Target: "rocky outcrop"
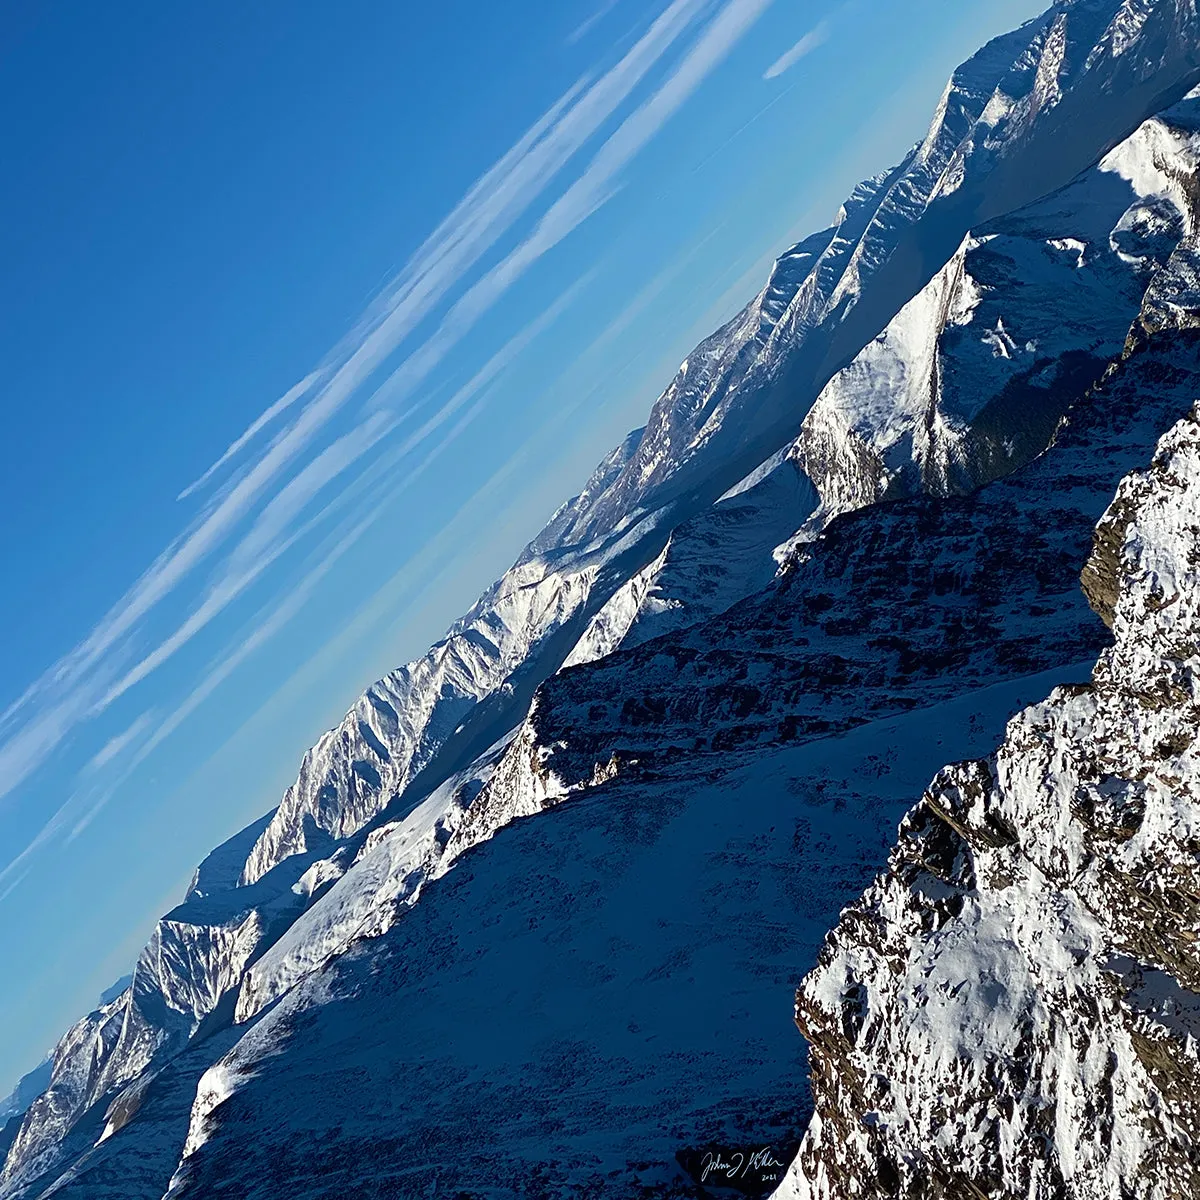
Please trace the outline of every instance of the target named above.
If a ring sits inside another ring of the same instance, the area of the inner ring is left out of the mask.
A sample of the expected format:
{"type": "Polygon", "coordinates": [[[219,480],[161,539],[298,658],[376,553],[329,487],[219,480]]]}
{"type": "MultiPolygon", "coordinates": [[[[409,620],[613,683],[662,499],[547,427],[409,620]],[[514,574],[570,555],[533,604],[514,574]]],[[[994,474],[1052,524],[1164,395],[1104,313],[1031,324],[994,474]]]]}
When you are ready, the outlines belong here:
{"type": "Polygon", "coordinates": [[[1178,1200],[1200,1194],[1200,765],[1196,750],[1200,714],[1200,422],[1193,414],[1163,437],[1151,468],[1126,478],[1102,526],[1089,576],[1116,642],[1098,661],[1091,681],[1060,689],[1014,718],[994,756],[946,767],[905,820],[886,874],[847,910],[797,997],[796,1020],[809,1039],[816,1115],[781,1197],[983,1197],[1018,1200],[1178,1200]]]}
{"type": "Polygon", "coordinates": [[[1179,334],[1146,345],[1076,403],[1060,421],[1051,446],[1031,464],[966,496],[911,498],[837,517],[787,565],[776,585],[709,620],[559,674],[543,687],[533,723],[552,769],[567,783],[581,782],[613,756],[646,774],[676,760],[712,759],[746,749],[836,732],[901,703],[912,680],[921,679],[926,698],[942,687],[1044,669],[1060,651],[1079,662],[1100,649],[1102,631],[1083,617],[1076,568],[1088,560],[1095,528],[1122,477],[1148,459],[1160,433],[1189,410],[1200,389],[1200,334],[1179,334]]]}

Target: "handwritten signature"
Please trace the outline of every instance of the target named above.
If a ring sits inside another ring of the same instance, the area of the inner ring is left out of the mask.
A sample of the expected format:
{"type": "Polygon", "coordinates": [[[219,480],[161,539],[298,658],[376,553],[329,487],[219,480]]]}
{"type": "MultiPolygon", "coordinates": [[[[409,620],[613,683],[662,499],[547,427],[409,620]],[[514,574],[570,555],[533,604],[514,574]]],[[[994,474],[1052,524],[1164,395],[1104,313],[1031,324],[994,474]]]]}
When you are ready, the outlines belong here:
{"type": "Polygon", "coordinates": [[[701,1163],[701,1182],[707,1182],[710,1174],[719,1173],[729,1180],[747,1177],[752,1172],[763,1172],[783,1167],[784,1164],[774,1157],[770,1147],[765,1147],[759,1150],[748,1152],[731,1152],[728,1160],[720,1151],[704,1153],[701,1163]]]}

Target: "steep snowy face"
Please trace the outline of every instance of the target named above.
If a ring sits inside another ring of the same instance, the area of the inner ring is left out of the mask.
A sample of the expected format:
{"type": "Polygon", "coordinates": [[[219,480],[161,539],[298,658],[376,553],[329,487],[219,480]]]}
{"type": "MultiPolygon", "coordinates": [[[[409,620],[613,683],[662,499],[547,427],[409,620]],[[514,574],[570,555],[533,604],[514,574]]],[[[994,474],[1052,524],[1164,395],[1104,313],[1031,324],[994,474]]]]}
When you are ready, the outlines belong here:
{"type": "Polygon", "coordinates": [[[1200,422],[1193,414],[1163,437],[1151,469],[1128,477],[1099,527],[1084,586],[1116,636],[1088,683],[1062,688],[1010,721],[1005,741],[992,757],[946,767],[906,819],[886,874],[845,915],[797,996],[796,1020],[810,1040],[816,1116],[781,1195],[795,1197],[910,1197],[972,1195],[1029,1200],[1126,1196],[1166,1200],[1200,1194],[1200,898],[1200,575],[1200,422]]]}
{"type": "Polygon", "coordinates": [[[776,573],[775,549],[812,515],[819,499],[811,483],[785,447],[713,505],[675,528],[660,556],[632,576],[593,617],[563,666],[572,666],[603,657],[619,647],[629,647],[711,617],[766,586],[776,573]]]}
{"type": "MultiPolygon", "coordinates": [[[[619,775],[645,776],[682,760],[716,771],[738,752],[830,734],[890,711],[917,682],[926,701],[1003,676],[1035,673],[1057,662],[1083,660],[1098,649],[1101,629],[1084,619],[1075,581],[1099,518],[1121,476],[1150,454],[1158,433],[1187,411],[1200,382],[1200,360],[1183,345],[1140,352],[1119,378],[1080,401],[1061,424],[1051,449],[1031,465],[971,496],[943,501],[918,498],[836,521],[776,585],[716,616],[645,639],[633,636],[587,669],[564,671],[546,684],[518,734],[438,789],[410,815],[374,829],[335,886],[248,970],[237,1002],[237,1018],[245,1021],[361,937],[378,935],[464,852],[520,816],[530,815],[619,775]]],[[[731,565],[742,567],[741,516],[721,534],[731,542],[731,565]]],[[[729,501],[762,499],[761,478],[729,501]]],[[[703,596],[703,574],[683,594],[703,596]]],[[[661,619],[652,608],[642,625],[661,619]]]]}
{"type": "MultiPolygon", "coordinates": [[[[94,1109],[158,1063],[181,1051],[206,1023],[228,1019],[245,969],[303,910],[307,898],[291,879],[305,859],[291,860],[289,870],[249,888],[221,890],[222,873],[240,866],[238,855],[217,851],[200,867],[186,901],[161,919],[140,955],[128,987],[76,1024],[56,1047],[45,1089],[29,1107],[13,1140],[0,1179],[0,1188],[37,1176],[60,1159],[89,1145],[96,1135],[94,1109]]],[[[250,839],[242,838],[243,853],[250,839]]]]}
{"type": "Polygon", "coordinates": [[[1056,5],[1037,21],[991,43],[953,75],[925,141],[898,168],[863,185],[843,210],[831,238],[771,332],[755,362],[732,389],[688,382],[694,359],[655,407],[640,446],[619,478],[589,516],[591,528],[604,527],[636,507],[648,509],[703,488],[715,465],[735,462],[744,450],[743,471],[773,451],[833,372],[852,358],[951,257],[968,230],[1064,186],[1154,113],[1180,98],[1196,82],[1200,56],[1196,12],[1189,0],[1151,4],[1128,0],[1124,3],[1067,3],[1056,5]]]}
{"type": "MultiPolygon", "coordinates": [[[[598,568],[589,562],[572,571],[553,572],[539,559],[516,566],[426,657],[393,673],[367,691],[337,729],[331,731],[306,755],[297,781],[291,786],[247,857],[240,882],[253,883],[291,856],[313,852],[329,853],[337,842],[357,833],[403,791],[445,742],[454,737],[481,701],[503,689],[510,678],[538,659],[547,642],[562,641],[564,628],[572,641],[598,568]]],[[[506,730],[501,719],[497,737],[506,730]]]]}
{"type": "MultiPolygon", "coordinates": [[[[98,1074],[111,1059],[112,1050],[120,1035],[126,1004],[122,996],[81,1019],[60,1039],[52,1058],[49,1086],[30,1106],[15,1135],[8,1157],[9,1163],[18,1163],[33,1176],[48,1168],[58,1155],[58,1142],[77,1118],[95,1092],[98,1074]]],[[[7,1168],[0,1178],[0,1185],[8,1184],[14,1176],[7,1168]]]]}
{"type": "Polygon", "coordinates": [[[1119,351],[1150,290],[1175,312],[1187,298],[1173,254],[1196,233],[1197,164],[1200,159],[1200,97],[1193,96],[1151,120],[1063,190],[970,233],[950,260],[859,355],[826,386],[804,421],[793,455],[821,492],[821,505],[809,527],[818,528],[831,516],[881,499],[924,491],[940,494],[968,491],[1032,458],[1046,446],[1063,411],[1119,351]]]}
{"type": "Polygon", "coordinates": [[[953,688],[969,676],[980,681],[1017,670],[1032,673],[1069,645],[1071,661],[1086,657],[1098,628],[1080,620],[1076,576],[1092,542],[1093,530],[1121,478],[1149,457],[1160,433],[1189,411],[1200,388],[1200,336],[1178,333],[1139,348],[1104,382],[1089,390],[1060,421],[1051,446],[1029,465],[964,497],[915,497],[841,516],[787,563],[777,584],[712,618],[642,643],[630,644],[585,668],[565,670],[544,685],[528,722],[545,754],[539,769],[553,772],[564,786],[580,785],[616,760],[619,770],[651,773],[673,762],[728,756],[742,750],[837,731],[888,707],[918,677],[927,697],[938,693],[942,671],[953,688]]]}
{"type": "Polygon", "coordinates": [[[318,900],[249,966],[240,981],[233,1017],[238,1024],[251,1020],[300,981],[320,970],[359,940],[381,936],[417,901],[426,885],[446,873],[463,848],[462,830],[468,813],[479,840],[518,815],[537,810],[538,806],[497,814],[483,835],[479,799],[507,743],[500,743],[467,770],[449,779],[405,817],[375,825],[343,863],[317,862],[300,882],[318,900]]]}

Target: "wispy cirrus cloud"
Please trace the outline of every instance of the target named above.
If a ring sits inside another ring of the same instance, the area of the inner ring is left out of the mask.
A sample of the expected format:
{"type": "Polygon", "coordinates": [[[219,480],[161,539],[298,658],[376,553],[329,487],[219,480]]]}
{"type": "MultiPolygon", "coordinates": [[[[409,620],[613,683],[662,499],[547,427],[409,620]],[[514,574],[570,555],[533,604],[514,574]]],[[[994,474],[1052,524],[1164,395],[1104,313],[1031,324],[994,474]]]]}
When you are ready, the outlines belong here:
{"type": "MultiPolygon", "coordinates": [[[[532,265],[577,228],[612,196],[618,174],[655,136],[765,10],[773,0],[729,0],[667,79],[603,144],[587,168],[549,208],[528,238],[456,301],[435,333],[405,359],[375,392],[374,403],[393,406],[410,397],[470,329],[532,265]]],[[[632,81],[640,79],[665,47],[673,43],[705,6],[697,0],[678,0],[668,7],[639,42],[601,82],[582,93],[574,109],[565,111],[558,130],[571,127],[570,134],[555,153],[573,150],[594,133],[615,102],[627,95],[632,81]]],[[[165,660],[262,571],[276,553],[268,541],[264,545],[263,528],[272,514],[267,511],[234,554],[256,564],[243,578],[213,592],[204,604],[175,635],[139,664],[137,678],[165,660]]],[[[400,337],[409,332],[414,314],[408,310],[415,295],[428,300],[428,289],[406,281],[381,302],[391,310],[322,391],[333,389],[341,373],[352,368],[354,359],[398,317],[400,337]]],[[[303,472],[267,508],[286,509],[294,494],[304,496],[303,472]]],[[[317,410],[320,392],[309,407],[317,410]]],[[[522,161],[527,168],[532,154],[526,154],[522,161]]]]}
{"type": "Polygon", "coordinates": [[[239,437],[235,439],[219,458],[205,470],[201,476],[182,490],[176,500],[183,500],[204,487],[227,463],[233,459],[266,427],[310,392],[321,376],[320,370],[311,373],[291,388],[278,400],[267,408],[239,437]]]}
{"type": "Polygon", "coordinates": [[[604,205],[619,190],[621,173],[661,130],[773,2],[769,0],[729,0],[665,81],[616,128],[587,166],[540,218],[531,234],[483,276],[452,305],[436,332],[394,371],[375,395],[378,402],[394,403],[418,386],[472,327],[538,261],[604,205]]]}
{"type": "MultiPolygon", "coordinates": [[[[579,280],[436,407],[418,392],[455,346],[525,273],[620,190],[622,173],[736,45],[773,0],[672,0],[617,62],[572,84],[471,188],[318,366],[259,414],[180,495],[181,500],[203,498],[194,516],[81,642],[43,673],[0,717],[0,799],[14,790],[42,766],[73,733],[144,682],[243,595],[301,540],[333,526],[329,551],[281,601],[266,608],[256,629],[233,644],[168,715],[151,730],[142,718],[103,745],[89,760],[95,774],[134,770],[251,653],[293,617],[321,578],[373,522],[352,507],[365,494],[392,497],[430,466],[481,410],[497,377],[550,325],[588,282],[579,280]],[[531,230],[494,265],[476,277],[481,262],[536,204],[545,208],[531,230]],[[379,383],[377,375],[446,302],[445,314],[379,383]],[[572,178],[566,169],[614,120],[619,123],[572,178]],[[191,589],[191,603],[161,632],[164,604],[191,589]],[[620,112],[656,70],[661,77],[622,120],[620,112]],[[347,429],[348,408],[369,398],[347,429]]],[[[58,808],[29,845],[0,871],[0,887],[19,875],[31,852],[92,819],[111,793],[89,783],[58,808]]]]}
{"type": "MultiPolygon", "coordinates": [[[[101,702],[107,705],[144,678],[190,640],[235,599],[304,534],[312,529],[314,521],[296,526],[296,519],[322,489],[339,477],[396,428],[398,422],[386,409],[370,413],[359,425],[321,451],[265,505],[251,527],[233,549],[221,574],[186,620],[110,688],[101,702]]],[[[383,478],[399,467],[475,396],[494,381],[574,301],[595,273],[589,272],[565,290],[546,310],[508,341],[465,383],[457,389],[441,406],[381,457],[375,470],[355,480],[354,495],[361,495],[367,485],[394,499],[397,481],[383,478]]],[[[420,473],[406,468],[405,487],[414,482],[420,473]]],[[[327,506],[318,516],[328,515],[333,509],[327,506]]]]}
{"type": "Polygon", "coordinates": [[[154,717],[153,711],[142,714],[128,727],[108,740],[88,762],[82,774],[86,775],[95,773],[119,758],[128,748],[144,737],[152,725],[154,717]]]}
{"type": "Polygon", "coordinates": [[[792,46],[770,65],[764,73],[763,78],[769,80],[779,77],[829,40],[832,24],[827,18],[805,34],[792,46]]]}
{"type": "Polygon", "coordinates": [[[107,707],[182,648],[248,588],[294,543],[294,522],[318,492],[352,466],[394,428],[397,422],[387,413],[376,413],[320,451],[265,504],[248,532],[237,542],[216,582],[210,586],[188,617],[168,636],[134,664],[98,701],[99,708],[107,707]]]}
{"type": "MultiPolygon", "coordinates": [[[[129,777],[250,656],[285,627],[299,613],[321,581],[382,515],[382,506],[370,505],[364,513],[352,503],[368,494],[396,494],[421,478],[481,411],[501,375],[578,299],[596,273],[586,272],[498,350],[482,366],[411,433],[381,456],[319,515],[339,517],[310,558],[299,579],[291,583],[281,599],[263,606],[243,633],[206,670],[184,699],[163,717],[151,710],[142,714],[125,729],[107,740],[80,771],[69,797],[40,828],[29,843],[0,869],[0,902],[17,888],[36,854],[57,840],[73,840],[96,816],[129,777]]],[[[110,683],[108,702],[140,681],[158,663],[144,660],[123,678],[110,683]]],[[[209,607],[224,602],[229,587],[244,585],[245,577],[212,589],[209,607]]],[[[336,441],[321,458],[332,464],[323,469],[332,475],[341,456],[336,441]]],[[[320,518],[315,516],[288,537],[289,544],[314,528],[320,518]]],[[[193,631],[182,629],[158,648],[157,654],[193,631]]],[[[359,426],[360,432],[386,416],[377,413],[359,426]]],[[[247,570],[262,569],[261,560],[247,570]]],[[[196,612],[209,612],[204,604],[196,612]]]]}
{"type": "MultiPolygon", "coordinates": [[[[206,596],[184,624],[155,647],[140,652],[134,642],[143,622],[205,562],[226,548],[245,520],[289,486],[295,464],[306,457],[352,398],[382,364],[545,191],[668,52],[702,17],[708,0],[673,0],[618,62],[600,74],[578,80],[474,184],[321,364],[271,405],[181,495],[189,498],[204,490],[241,456],[254,452],[233,480],[221,488],[102,618],[87,637],[37,679],[0,716],[0,798],[8,794],[39,768],[76,726],[99,712],[173,653],[244,588],[229,585],[206,596]]],[[[296,500],[304,485],[288,494],[296,500]]]]}
{"type": "MultiPolygon", "coordinates": [[[[591,83],[585,76],[568,89],[501,159],[477,181],[417,251],[317,371],[329,374],[309,407],[332,397],[335,411],[348,399],[496,242],[522,217],[570,161],[610,118],[678,40],[689,31],[708,6],[708,0],[673,0],[629,51],[616,64],[591,83]]],[[[244,447],[289,397],[291,392],[256,420],[202,479],[244,447]]]]}

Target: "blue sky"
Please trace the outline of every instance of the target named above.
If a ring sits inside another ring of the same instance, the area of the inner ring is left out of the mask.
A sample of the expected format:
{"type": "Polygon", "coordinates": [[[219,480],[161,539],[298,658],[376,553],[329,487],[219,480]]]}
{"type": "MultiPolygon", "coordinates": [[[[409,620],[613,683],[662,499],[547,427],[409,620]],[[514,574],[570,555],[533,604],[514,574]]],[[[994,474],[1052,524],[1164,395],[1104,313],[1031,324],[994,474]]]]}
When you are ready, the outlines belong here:
{"type": "Polygon", "coordinates": [[[10,16],[0,55],[0,128],[3,395],[0,658],[0,1094],[131,964],[157,916],[175,903],[203,854],[277,801],[305,750],[371,680],[424,650],[506,565],[608,448],[639,423],[687,350],[755,293],[775,252],[827,222],[856,180],[891,164],[921,135],[949,70],[988,37],[1037,13],[1037,0],[581,0],[327,5],[216,0],[200,6],[30,4],[10,16]]]}

